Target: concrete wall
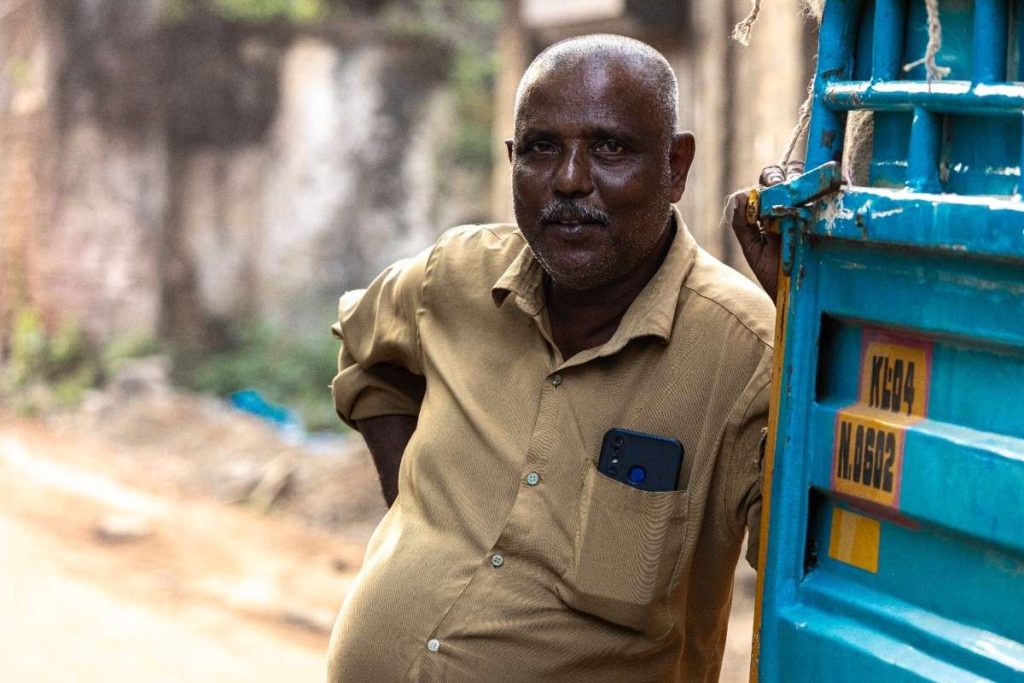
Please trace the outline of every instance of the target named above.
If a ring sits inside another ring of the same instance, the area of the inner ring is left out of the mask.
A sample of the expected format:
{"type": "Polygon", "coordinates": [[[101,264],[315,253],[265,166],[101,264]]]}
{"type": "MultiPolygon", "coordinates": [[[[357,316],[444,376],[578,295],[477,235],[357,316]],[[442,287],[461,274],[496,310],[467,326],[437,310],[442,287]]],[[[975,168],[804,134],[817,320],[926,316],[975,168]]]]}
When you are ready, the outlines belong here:
{"type": "Polygon", "coordinates": [[[41,181],[45,164],[43,159],[49,125],[46,108],[52,57],[45,41],[40,38],[45,34],[46,23],[40,7],[32,6],[9,14],[1,20],[0,30],[5,29],[9,37],[0,42],[0,60],[11,73],[0,79],[0,329],[7,329],[17,302],[24,299],[33,287],[35,274],[30,267],[35,251],[32,236],[46,202],[41,181]]]}
{"type": "Polygon", "coordinates": [[[443,181],[441,148],[451,133],[448,96],[435,76],[410,84],[419,55],[413,50],[365,45],[343,50],[319,38],[300,38],[281,55],[279,107],[265,138],[233,149],[210,145],[192,148],[180,159],[176,187],[181,258],[192,267],[189,276],[170,285],[178,293],[193,289],[195,301],[214,318],[226,321],[255,318],[291,328],[319,330],[333,314],[337,296],[346,289],[363,286],[391,261],[427,246],[445,227],[441,217],[461,208],[442,204],[443,181]]]}
{"type": "Polygon", "coordinates": [[[95,337],[160,336],[187,343],[214,344],[231,325],[261,318],[302,335],[324,335],[341,292],[365,284],[388,263],[427,246],[449,225],[487,215],[486,177],[474,181],[451,171],[449,153],[454,133],[447,77],[451,48],[429,38],[399,35],[367,22],[329,28],[237,24],[208,18],[181,25],[166,21],[161,0],[26,0],[0,14],[0,272],[0,329],[6,329],[14,310],[24,306],[43,312],[50,325],[69,320],[82,325],[95,337]],[[452,196],[451,187],[459,182],[464,200],[452,196]]]}

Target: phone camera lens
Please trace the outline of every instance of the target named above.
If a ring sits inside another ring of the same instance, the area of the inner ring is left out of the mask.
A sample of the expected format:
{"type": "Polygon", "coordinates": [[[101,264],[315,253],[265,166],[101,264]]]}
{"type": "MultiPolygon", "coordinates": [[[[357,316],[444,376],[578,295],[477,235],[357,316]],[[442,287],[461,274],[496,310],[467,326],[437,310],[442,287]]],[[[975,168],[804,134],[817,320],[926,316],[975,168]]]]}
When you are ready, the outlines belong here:
{"type": "Polygon", "coordinates": [[[615,464],[613,464],[609,466],[608,470],[610,474],[614,475],[618,473],[620,468],[615,464]]]}
{"type": "Polygon", "coordinates": [[[621,436],[617,436],[619,437],[615,437],[614,442],[615,446],[619,447],[623,444],[624,440],[621,436]]]}

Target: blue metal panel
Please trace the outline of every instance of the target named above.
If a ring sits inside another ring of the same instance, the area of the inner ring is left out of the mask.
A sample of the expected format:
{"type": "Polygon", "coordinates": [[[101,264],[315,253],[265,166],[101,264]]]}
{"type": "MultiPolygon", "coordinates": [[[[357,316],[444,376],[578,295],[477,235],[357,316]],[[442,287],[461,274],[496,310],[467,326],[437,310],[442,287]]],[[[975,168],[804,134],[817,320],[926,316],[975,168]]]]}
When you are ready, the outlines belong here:
{"type": "Polygon", "coordinates": [[[776,384],[774,451],[769,455],[767,496],[754,676],[763,681],[1024,681],[1024,202],[1021,197],[1024,144],[1024,84],[1005,79],[1024,77],[1024,0],[941,0],[942,45],[937,61],[952,70],[947,80],[926,82],[923,67],[902,68],[923,56],[927,40],[924,0],[828,0],[823,18],[805,175],[760,193],[762,217],[776,223],[783,237],[782,341],[776,384]],[[869,187],[840,187],[846,111],[876,111],[869,187]]]}

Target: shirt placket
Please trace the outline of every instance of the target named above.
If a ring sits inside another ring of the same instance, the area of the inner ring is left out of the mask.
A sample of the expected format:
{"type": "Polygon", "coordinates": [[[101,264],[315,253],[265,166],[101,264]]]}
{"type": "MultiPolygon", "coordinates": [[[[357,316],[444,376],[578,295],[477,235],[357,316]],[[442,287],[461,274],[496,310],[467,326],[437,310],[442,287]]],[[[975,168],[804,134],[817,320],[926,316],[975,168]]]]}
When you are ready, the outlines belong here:
{"type": "MultiPolygon", "coordinates": [[[[561,360],[542,315],[538,313],[534,317],[542,335],[549,345],[548,372],[541,383],[535,424],[531,433],[523,468],[519,476],[520,485],[509,514],[493,545],[482,558],[473,578],[452,606],[482,591],[486,594],[490,582],[503,580],[508,571],[517,571],[516,563],[519,559],[518,546],[525,542],[536,546],[541,544],[532,536],[544,534],[527,521],[540,503],[537,495],[545,484],[545,465],[558,445],[558,431],[562,415],[561,405],[565,376],[557,367],[561,360]],[[511,528],[521,540],[517,543],[509,543],[511,528]]],[[[444,666],[439,659],[445,657],[444,634],[450,609],[440,620],[426,641],[422,659],[410,669],[411,680],[443,670],[444,666]]]]}

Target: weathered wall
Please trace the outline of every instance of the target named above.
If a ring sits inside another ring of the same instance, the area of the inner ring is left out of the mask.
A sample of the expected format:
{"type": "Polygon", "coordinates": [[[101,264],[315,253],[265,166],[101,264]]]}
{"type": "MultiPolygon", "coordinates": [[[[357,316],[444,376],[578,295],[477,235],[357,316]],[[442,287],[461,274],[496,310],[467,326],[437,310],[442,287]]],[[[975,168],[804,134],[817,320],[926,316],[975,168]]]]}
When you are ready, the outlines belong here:
{"type": "Polygon", "coordinates": [[[12,50],[3,56],[2,86],[7,95],[0,104],[0,158],[4,158],[0,212],[6,214],[0,229],[19,246],[4,251],[12,266],[6,281],[15,280],[3,294],[5,323],[15,307],[33,306],[51,323],[72,318],[94,331],[122,329],[129,333],[154,331],[159,321],[158,243],[161,218],[165,210],[166,146],[159,115],[146,101],[157,89],[157,75],[146,73],[155,51],[143,27],[153,24],[159,7],[152,1],[125,3],[116,12],[101,3],[54,2],[20,2],[4,16],[2,30],[12,50]],[[127,67],[110,58],[116,52],[130,52],[135,56],[127,67]]]}
{"type": "Polygon", "coordinates": [[[0,16],[0,265],[0,325],[6,326],[14,309],[26,305],[43,312],[50,324],[72,319],[99,338],[160,335],[181,342],[216,344],[231,325],[261,318],[304,335],[321,335],[331,320],[337,296],[345,289],[362,286],[388,262],[426,246],[449,224],[486,215],[486,178],[461,202],[445,194],[455,180],[447,169],[452,125],[446,80],[451,48],[431,39],[399,36],[372,22],[310,29],[280,24],[244,25],[205,15],[176,25],[164,17],[162,0],[26,0],[0,16]]]}
{"type": "Polygon", "coordinates": [[[449,209],[440,205],[444,140],[451,134],[446,95],[439,78],[443,65],[425,60],[422,50],[407,46],[355,45],[341,49],[319,37],[303,37],[290,44],[281,56],[279,99],[276,114],[264,138],[239,146],[197,145],[180,154],[175,164],[174,205],[179,207],[171,222],[180,259],[189,268],[167,278],[168,288],[178,296],[167,304],[172,318],[187,324],[192,306],[198,304],[216,322],[256,317],[293,329],[319,331],[331,317],[339,292],[364,285],[389,262],[428,245],[445,225],[438,220],[449,209]]]}
{"type": "Polygon", "coordinates": [[[52,86],[52,69],[53,57],[47,37],[47,23],[41,6],[31,5],[10,11],[1,19],[5,37],[0,43],[0,60],[6,67],[0,82],[0,330],[8,328],[15,310],[34,288],[35,273],[31,266],[35,255],[34,229],[42,220],[49,197],[45,195],[46,151],[52,128],[47,104],[52,86]]]}

